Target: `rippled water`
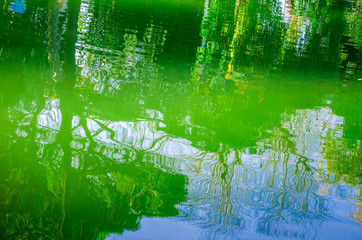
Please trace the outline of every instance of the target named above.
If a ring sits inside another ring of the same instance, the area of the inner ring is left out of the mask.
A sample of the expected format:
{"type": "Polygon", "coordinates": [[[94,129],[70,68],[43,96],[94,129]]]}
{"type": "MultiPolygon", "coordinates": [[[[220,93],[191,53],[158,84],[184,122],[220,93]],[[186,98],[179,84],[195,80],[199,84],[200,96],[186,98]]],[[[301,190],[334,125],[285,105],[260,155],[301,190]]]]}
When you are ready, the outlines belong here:
{"type": "Polygon", "coordinates": [[[300,1],[222,0],[50,0],[0,1],[0,239],[295,239],[362,239],[362,207],[361,92],[362,88],[361,61],[361,0],[311,0],[300,1]]]}

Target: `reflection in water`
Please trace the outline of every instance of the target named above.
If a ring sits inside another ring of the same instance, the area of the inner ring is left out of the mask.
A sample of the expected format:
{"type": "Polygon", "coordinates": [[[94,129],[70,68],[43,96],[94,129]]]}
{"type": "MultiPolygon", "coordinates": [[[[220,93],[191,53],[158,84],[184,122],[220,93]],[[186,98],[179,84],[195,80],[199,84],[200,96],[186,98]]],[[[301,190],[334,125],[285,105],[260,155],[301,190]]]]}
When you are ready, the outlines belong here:
{"type": "Polygon", "coordinates": [[[137,231],[143,217],[170,217],[184,227],[191,223],[201,231],[197,237],[208,239],[284,237],[309,239],[318,238],[361,237],[361,178],[361,106],[360,66],[361,35],[356,22],[360,1],[349,1],[343,4],[336,1],[243,1],[166,1],[64,1],[30,2],[21,17],[11,14],[9,3],[3,1],[0,17],[0,79],[0,113],[1,119],[0,140],[0,239],[48,238],[55,239],[104,239],[112,233],[121,234],[126,230],[137,231]]]}
{"type": "Polygon", "coordinates": [[[321,223],[336,214],[331,206],[331,198],[335,197],[343,199],[355,198],[359,197],[358,188],[351,188],[338,184],[333,184],[330,173],[321,167],[324,161],[320,142],[328,132],[338,128],[338,117],[334,115],[327,108],[318,110],[304,110],[288,119],[281,128],[277,128],[271,131],[272,136],[257,143],[257,147],[236,151],[227,148],[221,149],[219,153],[211,158],[200,159],[194,162],[192,179],[190,183],[191,196],[186,204],[182,206],[182,213],[186,216],[196,216],[200,220],[209,222],[224,233],[225,225],[240,229],[247,229],[261,233],[301,238],[309,238],[313,237],[321,223]]]}
{"type": "Polygon", "coordinates": [[[26,4],[24,0],[15,0],[15,1],[10,3],[9,10],[12,11],[16,13],[25,13],[26,8],[26,4]]]}

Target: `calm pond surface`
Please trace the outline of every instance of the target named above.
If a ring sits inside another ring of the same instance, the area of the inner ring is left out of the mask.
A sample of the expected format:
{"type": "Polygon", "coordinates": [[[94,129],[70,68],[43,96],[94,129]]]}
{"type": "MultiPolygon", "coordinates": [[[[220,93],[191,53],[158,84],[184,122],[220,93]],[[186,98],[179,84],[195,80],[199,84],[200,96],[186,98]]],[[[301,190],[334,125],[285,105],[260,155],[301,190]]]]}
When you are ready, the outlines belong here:
{"type": "Polygon", "coordinates": [[[362,0],[83,0],[0,0],[0,239],[262,239],[362,239],[362,81],[361,68],[362,34],[362,0]]]}

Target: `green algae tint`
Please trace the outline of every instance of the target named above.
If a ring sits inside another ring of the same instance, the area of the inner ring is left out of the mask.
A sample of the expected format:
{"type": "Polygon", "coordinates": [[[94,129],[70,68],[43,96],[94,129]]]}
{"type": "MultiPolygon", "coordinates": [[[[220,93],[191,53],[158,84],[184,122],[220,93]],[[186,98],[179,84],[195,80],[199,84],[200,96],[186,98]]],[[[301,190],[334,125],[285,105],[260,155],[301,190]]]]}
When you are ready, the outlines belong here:
{"type": "Polygon", "coordinates": [[[275,0],[186,0],[113,0],[58,0],[0,0],[0,239],[282,239],[362,239],[362,148],[362,99],[361,51],[362,47],[361,0],[309,0],[303,1],[275,0]]]}

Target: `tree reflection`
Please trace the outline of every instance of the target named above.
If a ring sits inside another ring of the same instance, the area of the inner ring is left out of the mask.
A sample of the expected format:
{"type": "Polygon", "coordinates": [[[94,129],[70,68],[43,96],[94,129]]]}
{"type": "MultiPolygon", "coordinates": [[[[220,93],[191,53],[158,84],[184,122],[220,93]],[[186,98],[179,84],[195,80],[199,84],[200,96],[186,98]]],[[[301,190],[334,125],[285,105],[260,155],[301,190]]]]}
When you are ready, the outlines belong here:
{"type": "MultiPolygon", "coordinates": [[[[193,79],[214,87],[218,87],[233,83],[238,89],[245,80],[244,76],[269,73],[274,74],[297,72],[302,69],[308,69],[308,73],[323,72],[324,75],[335,72],[340,68],[346,79],[356,80],[360,67],[360,61],[357,56],[360,52],[360,44],[356,37],[361,31],[350,31],[360,25],[355,18],[360,2],[350,1],[342,2],[333,0],[309,1],[261,1],[257,0],[243,1],[212,1],[206,1],[200,35],[203,39],[202,43],[198,50],[197,59],[194,69],[193,79]],[[350,14],[342,15],[350,11],[350,14]]],[[[307,74],[302,71],[298,74],[307,74]]]]}
{"type": "MultiPolygon", "coordinates": [[[[75,61],[78,21],[80,1],[69,1],[67,7],[67,30],[65,36],[63,64],[59,61],[61,53],[59,46],[57,2],[49,1],[49,31],[48,52],[52,82],[47,81],[47,76],[40,78],[48,82],[45,87],[34,95],[19,91],[19,95],[14,98],[14,102],[8,101],[0,108],[7,126],[1,133],[2,153],[15,151],[13,155],[1,159],[1,174],[3,178],[1,185],[1,223],[1,238],[38,238],[42,237],[70,239],[101,239],[111,232],[122,233],[124,229],[137,230],[142,216],[172,216],[178,214],[174,205],[185,199],[185,176],[159,169],[151,162],[147,162],[141,150],[137,150],[131,145],[126,146],[116,140],[110,149],[107,143],[94,139],[102,132],[107,132],[110,136],[110,140],[114,140],[115,132],[99,119],[92,120],[81,105],[81,101],[75,92],[77,77],[75,61]],[[52,97],[46,101],[42,96],[42,90],[50,94],[49,87],[54,90],[52,97]],[[99,133],[94,133],[90,121],[97,123],[99,133]],[[134,157],[138,161],[130,161],[134,157]],[[74,121],[79,121],[74,126],[74,121]],[[79,135],[80,131],[85,135],[79,135]]],[[[158,157],[149,152],[151,158],[158,157]]],[[[151,148],[160,140],[156,139],[151,148]]],[[[6,89],[1,94],[6,94],[6,89]]]]}

